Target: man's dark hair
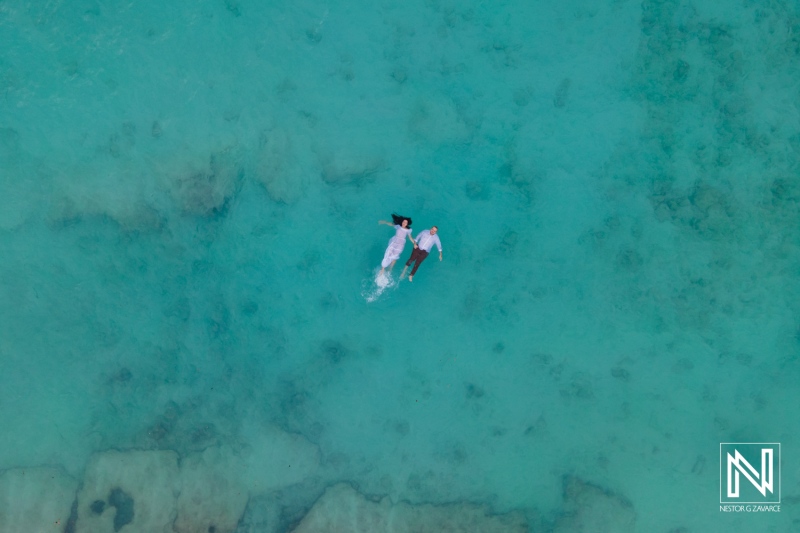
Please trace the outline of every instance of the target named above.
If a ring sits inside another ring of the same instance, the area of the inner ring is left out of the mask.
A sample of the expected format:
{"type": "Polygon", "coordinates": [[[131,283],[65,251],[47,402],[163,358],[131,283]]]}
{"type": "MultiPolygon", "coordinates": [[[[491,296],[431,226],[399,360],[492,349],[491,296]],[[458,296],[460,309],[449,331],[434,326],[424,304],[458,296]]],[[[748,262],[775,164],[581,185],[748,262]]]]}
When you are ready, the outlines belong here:
{"type": "Polygon", "coordinates": [[[438,226],[432,226],[431,230],[432,229],[437,229],[438,231],[438,226]]]}
{"type": "Polygon", "coordinates": [[[395,225],[399,225],[402,226],[402,222],[403,220],[407,220],[407,227],[411,227],[412,221],[412,219],[407,217],[401,216],[394,213],[391,215],[395,225]]]}

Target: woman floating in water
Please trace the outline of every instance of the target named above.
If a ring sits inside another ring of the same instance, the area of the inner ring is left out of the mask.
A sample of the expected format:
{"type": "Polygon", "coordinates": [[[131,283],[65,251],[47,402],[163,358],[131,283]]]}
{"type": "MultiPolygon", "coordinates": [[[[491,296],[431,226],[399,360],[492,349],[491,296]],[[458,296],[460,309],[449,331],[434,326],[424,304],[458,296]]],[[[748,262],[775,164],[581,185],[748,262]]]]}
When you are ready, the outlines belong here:
{"type": "Polygon", "coordinates": [[[395,228],[395,235],[390,240],[383,259],[379,276],[383,274],[387,266],[391,269],[404,250],[406,236],[415,246],[416,244],[411,235],[411,227],[412,219],[400,216],[396,214],[392,214],[393,223],[381,220],[378,224],[384,224],[395,228]]]}

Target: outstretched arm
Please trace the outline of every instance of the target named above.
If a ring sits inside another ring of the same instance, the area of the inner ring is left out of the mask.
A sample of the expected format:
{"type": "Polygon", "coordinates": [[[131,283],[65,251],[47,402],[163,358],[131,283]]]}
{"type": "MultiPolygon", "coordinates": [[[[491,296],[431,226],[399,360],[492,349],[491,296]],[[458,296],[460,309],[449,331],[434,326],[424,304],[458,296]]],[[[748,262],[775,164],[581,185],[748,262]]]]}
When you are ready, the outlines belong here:
{"type": "Polygon", "coordinates": [[[387,225],[392,227],[395,225],[392,223],[387,221],[381,220],[377,222],[379,223],[377,224],[382,224],[387,225]]]}
{"type": "Polygon", "coordinates": [[[411,232],[409,232],[408,235],[409,240],[411,241],[415,248],[417,247],[417,243],[416,242],[413,238],[411,232]]]}

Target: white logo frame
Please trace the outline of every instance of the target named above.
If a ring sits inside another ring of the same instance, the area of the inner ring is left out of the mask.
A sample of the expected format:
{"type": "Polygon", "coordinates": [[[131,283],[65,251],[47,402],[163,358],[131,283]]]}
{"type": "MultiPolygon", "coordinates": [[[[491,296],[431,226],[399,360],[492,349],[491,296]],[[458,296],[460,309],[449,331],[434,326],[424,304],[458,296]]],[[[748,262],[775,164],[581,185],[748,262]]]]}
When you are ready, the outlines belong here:
{"type": "Polygon", "coordinates": [[[720,504],[780,504],[781,498],[781,443],[720,443],[720,504]],[[765,497],[763,501],[739,501],[740,473],[760,493],[765,497]],[[761,471],[756,470],[742,455],[735,446],[752,446],[761,447],[761,471]],[[777,493],[777,501],[772,500],[777,493]],[[766,495],[768,489],[770,496],[766,495]],[[777,478],[774,476],[777,470],[777,478]]]}

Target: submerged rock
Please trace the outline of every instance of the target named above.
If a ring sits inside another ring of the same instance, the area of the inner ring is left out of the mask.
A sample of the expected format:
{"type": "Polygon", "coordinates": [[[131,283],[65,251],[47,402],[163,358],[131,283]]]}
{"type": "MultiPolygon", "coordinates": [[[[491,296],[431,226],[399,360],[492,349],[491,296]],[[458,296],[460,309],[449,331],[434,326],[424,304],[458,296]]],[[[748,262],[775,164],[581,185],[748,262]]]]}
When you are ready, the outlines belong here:
{"type": "Polygon", "coordinates": [[[247,427],[249,445],[240,453],[245,466],[244,482],[252,493],[263,493],[284,488],[302,481],[316,473],[320,462],[320,453],[316,446],[300,435],[285,432],[277,428],[266,426],[247,427]]]}
{"type": "Polygon", "coordinates": [[[582,480],[573,476],[567,476],[564,481],[564,500],[566,511],[565,516],[559,520],[553,533],[576,533],[581,532],[604,533],[631,533],[635,532],[636,514],[631,503],[624,497],[582,480]]]}
{"type": "Polygon", "coordinates": [[[173,196],[184,214],[207,217],[213,217],[225,213],[228,206],[240,189],[244,174],[243,168],[240,162],[241,154],[233,146],[214,153],[204,162],[189,162],[181,169],[170,173],[173,180],[171,185],[173,196]]]}
{"type": "MultiPolygon", "coordinates": [[[[86,469],[82,488],[78,495],[74,524],[68,531],[62,526],[70,517],[70,507],[74,499],[75,485],[62,506],[64,517],[59,533],[150,533],[159,532],[182,533],[231,533],[236,531],[251,496],[264,495],[301,482],[317,471],[319,464],[319,450],[300,436],[287,433],[273,426],[247,426],[248,444],[235,449],[229,446],[214,446],[180,457],[173,451],[107,451],[93,455],[86,469]]],[[[0,531],[49,531],[45,529],[0,529],[0,531]]]]}
{"type": "Polygon", "coordinates": [[[255,179],[262,184],[273,201],[285,204],[293,204],[303,197],[308,186],[310,169],[304,167],[303,159],[309,149],[301,143],[304,137],[300,136],[300,146],[297,146],[298,142],[290,132],[280,127],[263,131],[260,137],[255,170],[255,179]]]}
{"type": "Polygon", "coordinates": [[[83,487],[78,496],[78,516],[75,528],[76,533],[109,533],[113,532],[134,533],[150,533],[160,531],[170,531],[177,514],[177,502],[176,495],[179,484],[178,455],[170,451],[106,451],[93,456],[85,472],[83,487]]]}
{"type": "Polygon", "coordinates": [[[182,461],[180,476],[180,494],[178,498],[178,513],[173,528],[176,533],[190,533],[201,532],[230,533],[236,530],[239,521],[245,510],[249,496],[248,490],[241,481],[242,460],[226,447],[211,447],[200,453],[191,455],[182,461]]]}
{"type": "Polygon", "coordinates": [[[15,468],[0,473],[0,532],[30,532],[43,533],[47,532],[60,533],[64,530],[69,520],[78,482],[59,468],[45,467],[35,468],[15,468]]]}
{"type": "Polygon", "coordinates": [[[343,185],[361,187],[374,181],[380,173],[386,169],[386,162],[379,154],[367,152],[368,153],[336,154],[320,151],[320,163],[322,167],[321,176],[324,182],[330,185],[343,185]]]}
{"type": "Polygon", "coordinates": [[[375,532],[394,533],[438,533],[443,532],[522,533],[527,532],[529,528],[524,516],[520,512],[493,516],[487,507],[469,503],[458,503],[440,506],[428,505],[412,505],[406,502],[392,503],[387,496],[379,501],[371,501],[345,483],[328,488],[292,533],[320,533],[336,531],[355,533],[371,533],[375,532]]]}
{"type": "Polygon", "coordinates": [[[125,526],[133,522],[134,516],[134,503],[132,498],[126,493],[119,488],[115,488],[111,492],[108,499],[109,505],[116,509],[114,516],[114,531],[117,532],[125,526]]]}

